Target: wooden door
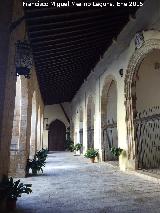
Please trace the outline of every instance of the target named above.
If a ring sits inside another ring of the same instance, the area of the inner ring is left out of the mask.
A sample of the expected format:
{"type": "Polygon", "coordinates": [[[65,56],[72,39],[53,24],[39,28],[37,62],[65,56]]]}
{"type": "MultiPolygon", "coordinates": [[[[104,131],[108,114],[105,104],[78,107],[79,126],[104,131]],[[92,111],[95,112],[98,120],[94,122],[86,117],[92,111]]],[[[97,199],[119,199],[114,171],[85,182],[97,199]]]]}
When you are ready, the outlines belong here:
{"type": "Polygon", "coordinates": [[[50,124],[49,129],[49,134],[48,143],[49,143],[48,145],[49,151],[64,151],[65,149],[66,130],[66,128],[63,122],[59,121],[60,120],[56,120],[50,124]]]}

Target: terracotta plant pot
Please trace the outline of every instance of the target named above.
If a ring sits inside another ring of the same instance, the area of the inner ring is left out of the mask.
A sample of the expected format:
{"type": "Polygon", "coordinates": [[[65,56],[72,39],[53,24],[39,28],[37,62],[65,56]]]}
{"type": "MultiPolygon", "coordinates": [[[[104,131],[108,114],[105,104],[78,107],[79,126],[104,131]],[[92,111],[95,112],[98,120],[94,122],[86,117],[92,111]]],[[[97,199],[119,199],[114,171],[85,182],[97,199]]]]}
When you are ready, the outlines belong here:
{"type": "Polygon", "coordinates": [[[90,158],[92,163],[96,162],[95,161],[95,158],[90,158]]]}
{"type": "Polygon", "coordinates": [[[9,209],[11,211],[12,209],[12,211],[16,209],[16,201],[18,200],[14,199],[7,199],[6,206],[8,211],[9,209]]]}

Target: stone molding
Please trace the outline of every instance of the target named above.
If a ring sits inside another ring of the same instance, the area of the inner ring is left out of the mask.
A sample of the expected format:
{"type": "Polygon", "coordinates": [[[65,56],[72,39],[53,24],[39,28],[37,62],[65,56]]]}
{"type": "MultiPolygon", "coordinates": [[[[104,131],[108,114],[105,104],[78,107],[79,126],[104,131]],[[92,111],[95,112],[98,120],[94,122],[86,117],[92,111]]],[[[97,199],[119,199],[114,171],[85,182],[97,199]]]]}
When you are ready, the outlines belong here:
{"type": "Polygon", "coordinates": [[[128,159],[130,160],[134,160],[136,163],[136,151],[135,132],[134,123],[133,121],[136,115],[136,77],[139,67],[146,56],[147,54],[156,49],[160,49],[160,39],[149,39],[144,42],[144,43],[141,48],[137,49],[133,54],[129,61],[127,71],[126,69],[125,79],[124,84],[125,82],[124,91],[125,99],[126,117],[127,134],[128,150],[128,159]]]}

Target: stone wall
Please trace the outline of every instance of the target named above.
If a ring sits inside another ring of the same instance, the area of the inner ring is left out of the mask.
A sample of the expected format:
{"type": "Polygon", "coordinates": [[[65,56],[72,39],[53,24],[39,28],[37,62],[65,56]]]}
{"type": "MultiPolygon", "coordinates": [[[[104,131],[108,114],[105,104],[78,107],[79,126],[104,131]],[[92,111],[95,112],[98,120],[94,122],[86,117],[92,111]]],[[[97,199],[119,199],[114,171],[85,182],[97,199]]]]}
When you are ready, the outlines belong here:
{"type": "Polygon", "coordinates": [[[8,143],[6,139],[7,138],[2,137],[3,133],[2,129],[3,127],[2,121],[3,113],[5,109],[4,105],[5,89],[6,82],[7,76],[7,71],[6,73],[7,67],[8,56],[9,44],[9,37],[10,35],[8,26],[10,25],[11,21],[12,12],[12,8],[13,2],[9,0],[5,0],[7,1],[4,1],[0,8],[0,21],[1,19],[0,26],[0,70],[0,104],[1,102],[0,107],[0,157],[1,155],[0,164],[0,177],[2,173],[7,173],[7,166],[8,160],[7,162],[8,156],[8,143]],[[8,8],[7,11],[4,9],[8,8]]]}
{"type": "MultiPolygon", "coordinates": [[[[2,58],[4,60],[2,73],[6,73],[6,77],[0,79],[2,81],[3,79],[2,87],[5,83],[5,92],[3,87],[1,91],[2,101],[2,107],[4,101],[4,110],[0,109],[2,123],[0,128],[1,132],[0,143],[0,176],[3,174],[8,174],[13,176],[24,177],[25,175],[25,171],[26,161],[29,156],[30,152],[31,112],[32,114],[32,97],[35,90],[36,94],[36,99],[37,105],[36,112],[40,106],[41,111],[40,116],[43,116],[44,107],[39,88],[34,65],[32,69],[31,79],[27,79],[23,77],[16,77],[15,62],[15,44],[17,40],[22,40],[26,37],[27,39],[25,21],[23,21],[14,29],[10,32],[6,31],[11,24],[11,20],[13,22],[21,18],[24,14],[21,2],[18,0],[14,0],[13,5],[8,3],[8,7],[4,4],[2,5],[6,7],[2,9],[6,12],[7,16],[5,18],[5,14],[0,14],[4,16],[4,20],[3,24],[5,23],[7,27],[5,30],[5,26],[2,26],[2,32],[7,35],[6,39],[2,40],[5,45],[6,49],[2,58]],[[17,114],[18,110],[16,101],[16,84],[17,80],[21,80],[21,91],[20,110],[20,115],[17,114]],[[15,143],[17,148],[13,147],[14,142],[12,140],[13,136],[19,136],[19,140],[15,143]],[[9,22],[7,13],[12,14],[12,18],[9,22]],[[15,114],[18,115],[15,120],[15,114]],[[8,49],[8,57],[7,54],[7,47],[8,49]],[[13,142],[11,147],[11,141],[13,142]]],[[[35,142],[35,147],[37,147],[37,137],[36,135],[35,142]]],[[[36,128],[34,132],[37,132],[36,128]]],[[[37,121],[37,115],[36,118],[37,121]]]]}

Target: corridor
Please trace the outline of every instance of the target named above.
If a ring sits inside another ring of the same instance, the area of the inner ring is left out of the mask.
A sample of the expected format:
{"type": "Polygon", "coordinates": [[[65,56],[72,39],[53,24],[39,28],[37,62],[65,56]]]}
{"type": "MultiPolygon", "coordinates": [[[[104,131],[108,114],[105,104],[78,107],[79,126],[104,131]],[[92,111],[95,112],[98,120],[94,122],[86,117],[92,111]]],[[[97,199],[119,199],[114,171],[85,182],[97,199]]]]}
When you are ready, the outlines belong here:
{"type": "Polygon", "coordinates": [[[25,183],[32,183],[33,194],[25,195],[18,199],[17,208],[16,212],[23,213],[80,213],[78,212],[87,213],[113,213],[117,212],[126,213],[134,212],[137,213],[141,212],[146,213],[160,213],[160,185],[155,183],[133,175],[129,175],[120,171],[116,168],[112,167],[105,163],[95,163],[93,164],[82,156],[74,156],[73,153],[65,152],[57,152],[49,154],[46,166],[43,174],[39,174],[37,177],[29,177],[21,180],[25,183]]]}

